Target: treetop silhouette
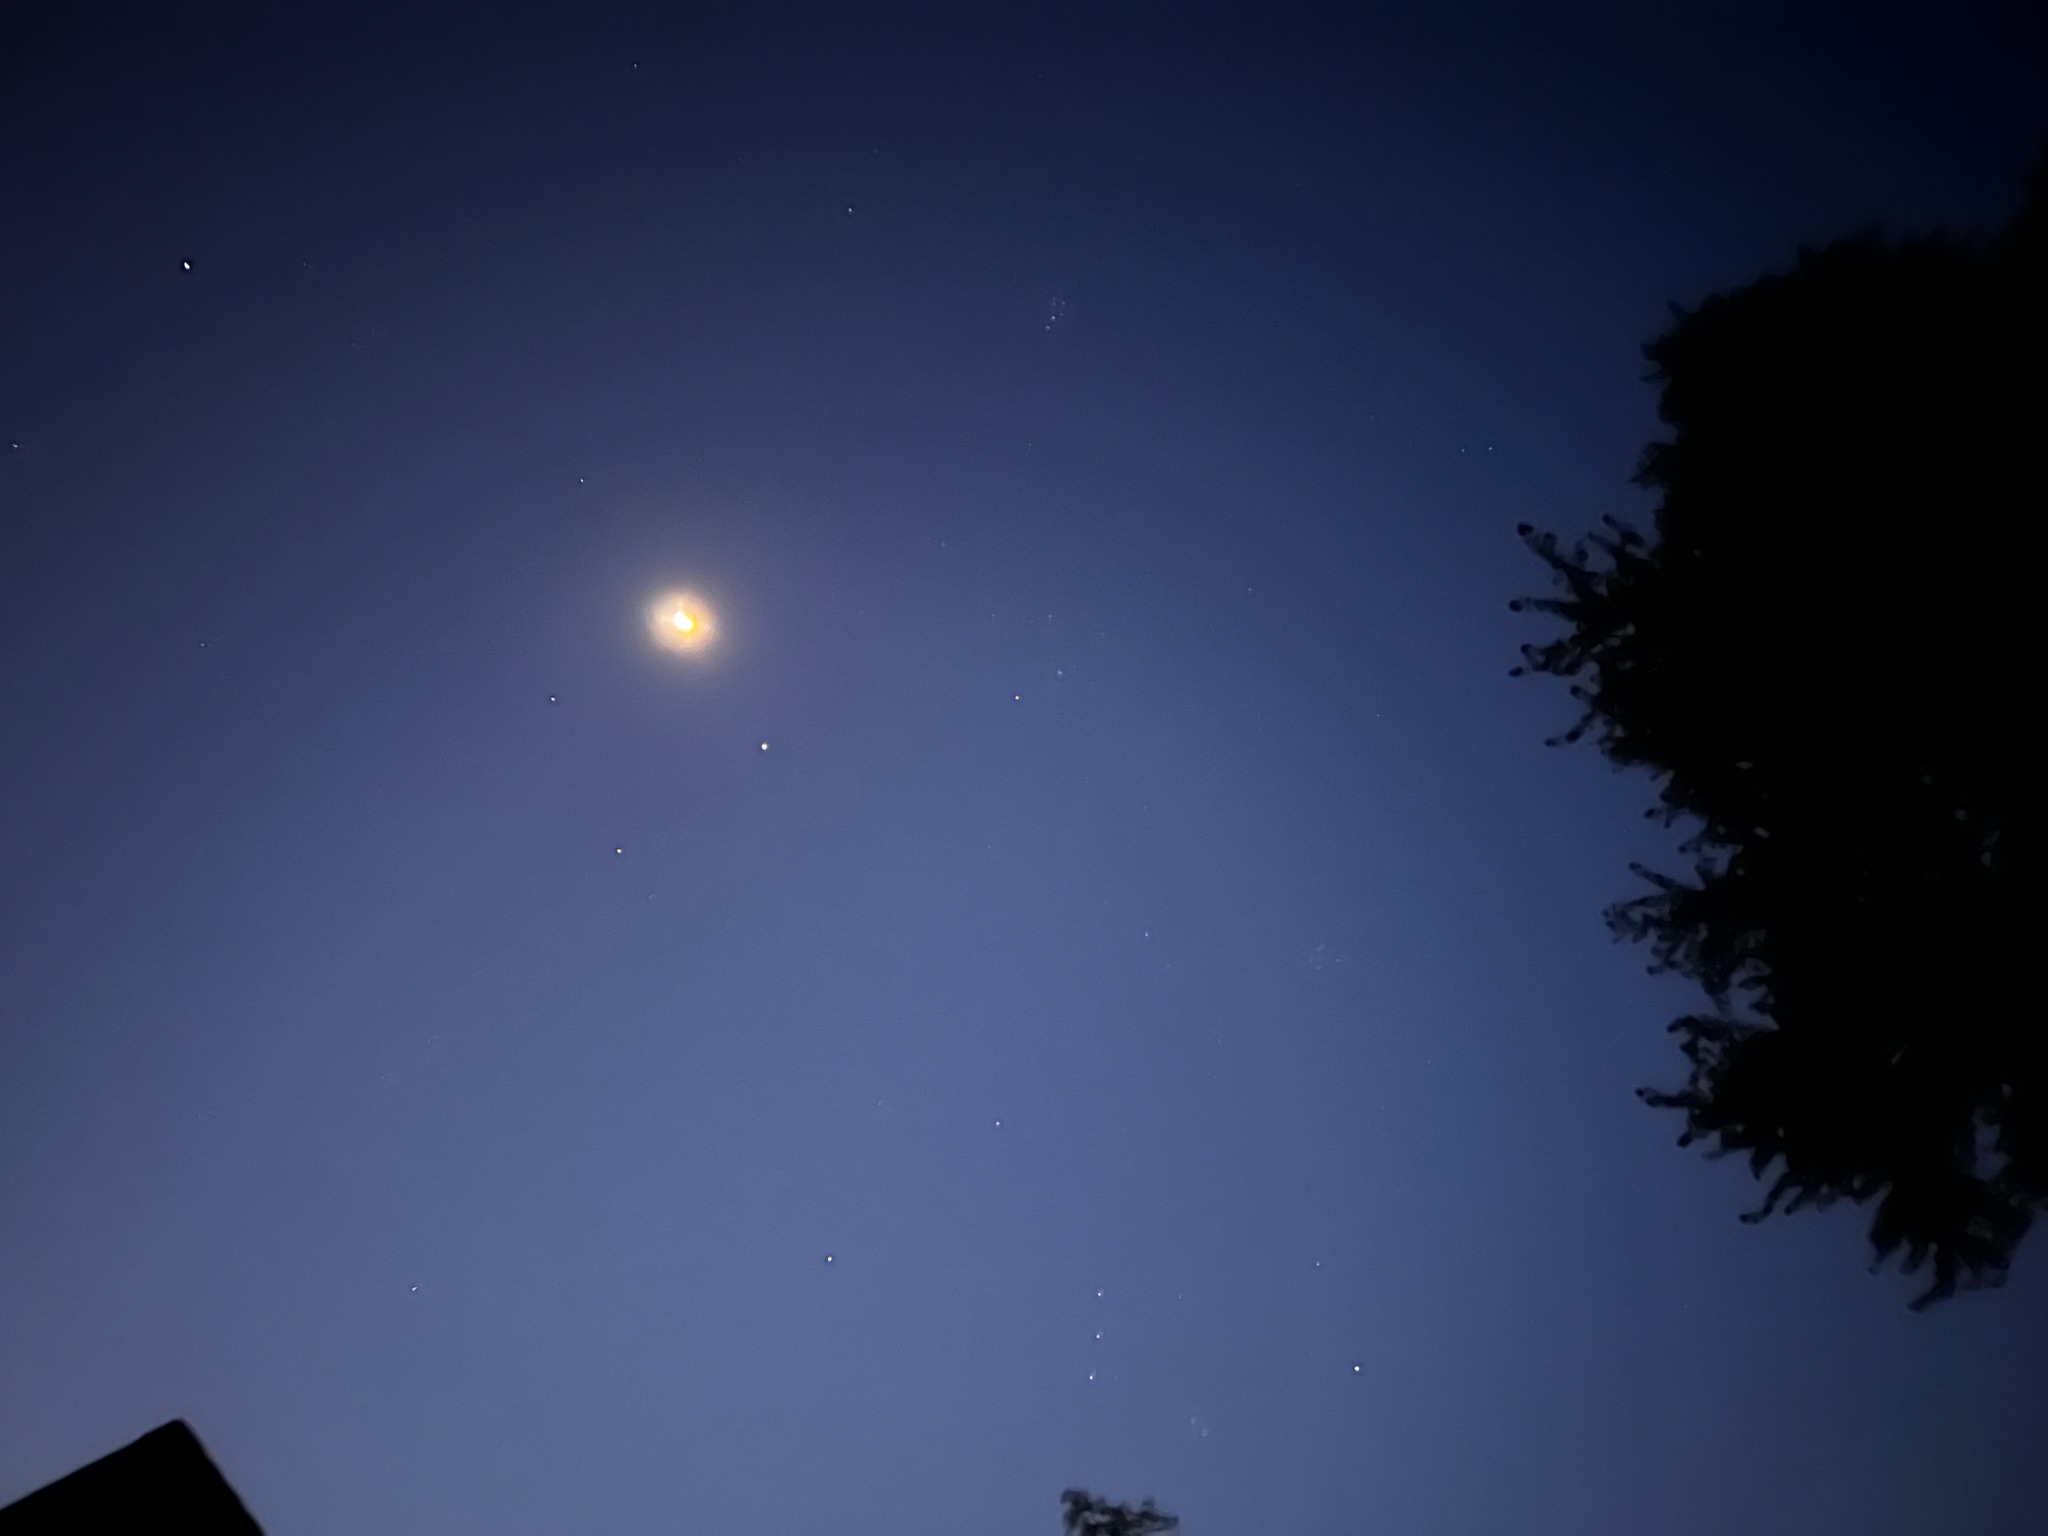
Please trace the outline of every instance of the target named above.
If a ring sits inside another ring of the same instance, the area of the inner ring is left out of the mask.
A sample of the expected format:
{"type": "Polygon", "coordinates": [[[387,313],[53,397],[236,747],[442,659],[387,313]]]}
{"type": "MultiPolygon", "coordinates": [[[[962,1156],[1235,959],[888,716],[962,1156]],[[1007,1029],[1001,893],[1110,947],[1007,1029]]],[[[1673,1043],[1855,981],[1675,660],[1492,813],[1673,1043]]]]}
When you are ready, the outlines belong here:
{"type": "Polygon", "coordinates": [[[1660,497],[1648,531],[1612,519],[1574,546],[1526,525],[1519,532],[1555,575],[1557,595],[1515,604],[1561,618],[1564,634],[1524,648],[1524,671],[1564,678],[1585,711],[1559,741],[1590,738],[1616,765],[1648,769],[1658,786],[1653,816],[1689,827],[1690,878],[1639,869],[1652,889],[1609,910],[1617,934],[1650,944],[1654,968],[1694,979],[1714,1006],[1672,1024],[1691,1069],[1684,1087],[1642,1096],[1686,1115],[1681,1141],[1744,1157],[1769,1190],[1749,1219],[1846,1200],[1871,1205],[1874,1259],[1932,1273],[1915,1306],[2002,1278],[2048,1192],[2048,1040],[2034,967],[2042,758],[2040,533],[2048,506],[2048,155],[2042,156],[2021,213],[1991,241],[1863,236],[1800,252],[1793,267],[1687,309],[1646,349],[1669,437],[1648,446],[1636,479],[1660,497]]]}
{"type": "Polygon", "coordinates": [[[1137,1506],[1112,1502],[1080,1488],[1067,1488],[1061,1495],[1065,1536],[1161,1536],[1179,1529],[1179,1517],[1159,1511],[1150,1497],[1137,1506]]]}

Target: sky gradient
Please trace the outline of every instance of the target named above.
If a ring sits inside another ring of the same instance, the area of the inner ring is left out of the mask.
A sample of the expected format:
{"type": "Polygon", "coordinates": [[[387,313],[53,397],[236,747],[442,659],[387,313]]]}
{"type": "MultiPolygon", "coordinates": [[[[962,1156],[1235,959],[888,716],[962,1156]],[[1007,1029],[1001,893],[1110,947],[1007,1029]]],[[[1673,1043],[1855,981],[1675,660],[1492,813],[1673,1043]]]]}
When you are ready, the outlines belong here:
{"type": "Polygon", "coordinates": [[[1638,348],[1686,303],[1860,227],[1993,228],[2048,125],[2039,38],[1995,7],[1367,7],[1292,18],[1123,4],[911,12],[248,12],[83,19],[0,43],[0,945],[0,1502],[182,1414],[273,1535],[947,1529],[1054,1536],[1063,1486],[1158,1500],[1194,1535],[2037,1536],[2048,1528],[2048,1279],[2030,1250],[2007,1291],[1909,1315],[1910,1280],[1868,1277],[1856,1212],[1740,1227],[1756,1186],[1690,1152],[1632,1090],[1681,1076],[1663,1024],[1692,1000],[1609,940],[1599,915],[1672,840],[1642,820],[1648,786],[1543,741],[1573,718],[1561,689],[1507,677],[1544,575],[1512,531],[1645,511],[1628,475],[1657,421],[1638,348]],[[643,605],[671,586],[702,592],[722,630],[701,658],[649,646],[643,605]]]}

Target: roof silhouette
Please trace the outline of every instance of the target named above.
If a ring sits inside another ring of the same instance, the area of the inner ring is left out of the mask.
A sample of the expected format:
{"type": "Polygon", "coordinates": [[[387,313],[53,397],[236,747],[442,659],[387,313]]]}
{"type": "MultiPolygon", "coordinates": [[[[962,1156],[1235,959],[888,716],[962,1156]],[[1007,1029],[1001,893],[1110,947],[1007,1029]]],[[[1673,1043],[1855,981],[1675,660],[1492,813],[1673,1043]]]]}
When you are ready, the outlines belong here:
{"type": "Polygon", "coordinates": [[[186,1423],[176,1419],[153,1430],[137,1440],[0,1509],[0,1536],[262,1536],[261,1530],[186,1423]]]}

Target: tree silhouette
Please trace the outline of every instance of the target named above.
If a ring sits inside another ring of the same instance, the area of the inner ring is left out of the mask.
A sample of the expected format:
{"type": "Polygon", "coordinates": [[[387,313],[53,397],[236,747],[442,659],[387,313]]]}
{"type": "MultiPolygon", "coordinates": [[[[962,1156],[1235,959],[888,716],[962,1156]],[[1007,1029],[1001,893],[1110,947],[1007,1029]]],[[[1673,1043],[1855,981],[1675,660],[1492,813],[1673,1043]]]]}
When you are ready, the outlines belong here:
{"type": "Polygon", "coordinates": [[[1065,1536],[1162,1536],[1179,1528],[1179,1517],[1159,1511],[1150,1497],[1137,1506],[1112,1502],[1079,1488],[1067,1488],[1061,1495],[1065,1536]]]}
{"type": "Polygon", "coordinates": [[[1561,742],[1589,736],[1616,765],[1649,769],[1660,799],[1649,814],[1689,828],[1690,878],[1642,870],[1652,889],[1609,910],[1616,934],[1650,944],[1653,966],[1700,982],[1714,1007],[1672,1024],[1691,1067],[1684,1087],[1642,1095],[1687,1117],[1682,1141],[1745,1157],[1769,1192],[1747,1219],[1839,1202],[1872,1203],[1873,1264],[1932,1271],[1917,1308],[1969,1284],[1998,1284],[2048,1193],[2048,1031],[2033,970],[2042,765],[2040,533],[2048,506],[2048,154],[2041,158],[2020,215],[1991,241],[1865,236],[1801,252],[1791,270],[1705,300],[1645,348],[1670,436],[1646,449],[1637,480],[1660,495],[1650,532],[1614,520],[1574,546],[1525,525],[1519,532],[1555,575],[1558,595],[1517,603],[1564,620],[1561,637],[1524,648],[1524,671],[1565,678],[1585,712],[1561,742]]]}

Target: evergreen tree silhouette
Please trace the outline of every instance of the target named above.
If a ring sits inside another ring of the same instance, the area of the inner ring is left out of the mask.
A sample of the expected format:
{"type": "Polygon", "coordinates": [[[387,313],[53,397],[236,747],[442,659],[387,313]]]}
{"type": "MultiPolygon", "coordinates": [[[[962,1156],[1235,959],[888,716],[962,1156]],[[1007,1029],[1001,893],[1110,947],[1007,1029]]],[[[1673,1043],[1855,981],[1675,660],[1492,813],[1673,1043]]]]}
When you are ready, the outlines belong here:
{"type": "Polygon", "coordinates": [[[1164,1536],[1179,1529],[1179,1517],[1159,1511],[1150,1497],[1137,1506],[1115,1503],[1079,1488],[1068,1488],[1061,1495],[1065,1536],[1164,1536]]]}
{"type": "Polygon", "coordinates": [[[1563,619],[1563,635],[1525,648],[1523,671],[1565,678],[1585,712],[1560,741],[1590,737],[1612,761],[1655,776],[1659,817],[1689,829],[1690,877],[1641,870],[1652,889],[1609,910],[1617,934],[1650,944],[1653,967],[1697,980],[1714,1006],[1671,1025],[1691,1066],[1684,1087],[1642,1096],[1686,1116],[1682,1142],[1744,1157],[1769,1191],[1745,1220],[1843,1201],[1872,1205],[1873,1262],[1931,1274],[1918,1308],[1970,1284],[1998,1284],[2048,1193],[2048,1035],[2035,968],[2043,768],[2040,535],[2048,502],[2048,154],[2042,155],[2020,214],[1992,240],[1864,236],[1801,252],[1791,270],[1705,300],[1646,347],[1669,436],[1647,448],[1637,479],[1660,497],[1648,532],[1614,520],[1574,546],[1524,524],[1519,532],[1555,575],[1557,595],[1516,604],[1563,619]]]}

